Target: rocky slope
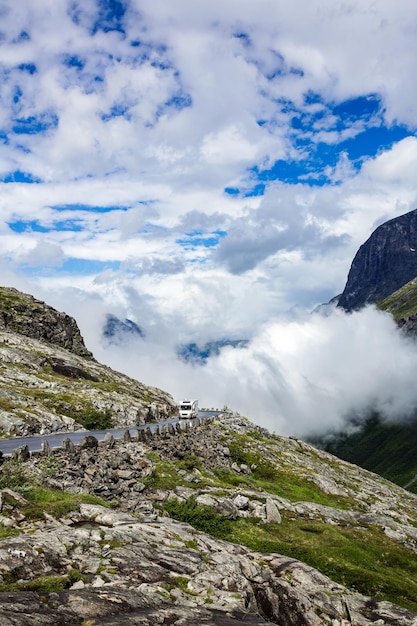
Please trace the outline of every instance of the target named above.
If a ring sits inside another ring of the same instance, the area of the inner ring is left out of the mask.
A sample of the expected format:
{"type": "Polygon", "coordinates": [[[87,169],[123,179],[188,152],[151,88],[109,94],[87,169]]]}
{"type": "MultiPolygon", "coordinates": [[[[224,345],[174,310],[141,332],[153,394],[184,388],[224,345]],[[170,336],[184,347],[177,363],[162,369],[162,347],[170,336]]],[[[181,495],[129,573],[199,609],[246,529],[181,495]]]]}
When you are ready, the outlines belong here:
{"type": "Polygon", "coordinates": [[[388,221],[377,228],[363,245],[359,249],[352,263],[345,288],[339,299],[338,306],[348,311],[357,309],[369,303],[377,303],[393,293],[417,276],[417,209],[401,216],[388,221]]]}
{"type": "Polygon", "coordinates": [[[23,293],[13,288],[0,287],[0,330],[15,333],[42,341],[65,349],[77,355],[88,358],[93,358],[92,354],[86,347],[75,320],[67,314],[58,311],[41,301],[28,294],[23,293]]]}
{"type": "Polygon", "coordinates": [[[156,418],[163,419],[176,411],[176,404],[171,395],[159,389],[142,384],[97,362],[85,345],[74,319],[25,294],[13,289],[0,288],[0,432],[3,436],[37,434],[86,428],[101,428],[134,425],[156,418]]]}
{"type": "Polygon", "coordinates": [[[77,447],[67,442],[64,449],[26,457],[23,448],[15,453],[16,461],[4,462],[0,476],[0,531],[0,623],[4,626],[130,626],[159,624],[231,626],[240,622],[251,625],[316,626],[417,625],[417,497],[370,473],[341,461],[297,439],[272,436],[236,414],[213,422],[196,420],[151,436],[150,431],[116,442],[110,437],[100,444],[90,436],[77,447]]]}

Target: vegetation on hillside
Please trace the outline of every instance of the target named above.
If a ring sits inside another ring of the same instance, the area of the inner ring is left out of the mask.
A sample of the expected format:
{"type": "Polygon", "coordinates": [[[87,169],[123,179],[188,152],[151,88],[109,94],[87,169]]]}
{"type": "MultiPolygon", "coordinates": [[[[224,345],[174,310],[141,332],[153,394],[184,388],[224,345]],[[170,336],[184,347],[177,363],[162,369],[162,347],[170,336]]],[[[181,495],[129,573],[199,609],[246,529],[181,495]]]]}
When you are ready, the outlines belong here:
{"type": "Polygon", "coordinates": [[[272,523],[260,525],[258,518],[248,518],[233,520],[219,514],[211,507],[196,504],[196,498],[192,497],[185,501],[166,501],[165,510],[175,519],[189,523],[199,530],[213,535],[218,538],[240,544],[260,553],[278,553],[300,560],[315,568],[345,586],[377,600],[387,600],[417,612],[417,563],[408,550],[386,536],[382,530],[372,525],[359,524],[348,527],[333,525],[315,520],[303,519],[290,513],[284,513],[281,524],[272,523]]]}
{"type": "Polygon", "coordinates": [[[340,432],[333,435],[315,439],[313,443],[342,459],[374,472],[387,479],[417,494],[417,421],[392,423],[382,419],[377,413],[373,413],[368,419],[359,425],[353,433],[340,432]]]}
{"type": "MultiPolygon", "coordinates": [[[[213,474],[205,472],[196,458],[188,458],[186,464],[181,460],[164,461],[154,456],[154,473],[145,481],[148,488],[173,490],[177,485],[185,485],[194,489],[196,493],[185,500],[170,498],[161,506],[172,518],[189,523],[197,529],[224,540],[243,545],[260,553],[278,553],[303,561],[343,585],[379,600],[387,600],[417,612],[417,563],[412,552],[386,535],[381,527],[363,521],[334,524],[319,516],[306,517],[288,510],[281,510],[282,523],[265,523],[255,517],[233,519],[219,512],[215,507],[198,504],[196,497],[199,489],[210,486],[212,495],[226,493],[235,487],[258,494],[260,501],[271,494],[284,498],[292,503],[309,502],[343,511],[361,510],[360,502],[351,497],[325,493],[306,473],[305,467],[297,467],[295,458],[289,462],[280,452],[276,439],[264,439],[256,433],[241,435],[228,433],[227,441],[232,461],[252,467],[250,473],[237,473],[229,468],[217,468],[213,474]],[[190,470],[198,468],[199,483],[184,483],[184,467],[190,470]]],[[[315,455],[311,448],[307,454],[315,455]]]]}
{"type": "Polygon", "coordinates": [[[416,279],[414,279],[393,293],[382,301],[378,303],[378,308],[384,311],[390,312],[393,316],[395,320],[405,319],[417,313],[417,283],[416,279]]]}

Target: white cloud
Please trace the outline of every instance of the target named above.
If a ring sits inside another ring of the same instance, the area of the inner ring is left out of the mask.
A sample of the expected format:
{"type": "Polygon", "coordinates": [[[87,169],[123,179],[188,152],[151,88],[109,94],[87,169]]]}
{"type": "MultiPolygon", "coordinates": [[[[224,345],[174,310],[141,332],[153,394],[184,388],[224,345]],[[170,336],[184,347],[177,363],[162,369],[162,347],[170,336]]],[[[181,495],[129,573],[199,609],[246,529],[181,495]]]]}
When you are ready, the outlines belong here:
{"type": "MultiPolygon", "coordinates": [[[[130,346],[105,346],[95,330],[93,343],[89,345],[96,357],[146,382],[167,389],[178,401],[183,396],[199,397],[200,406],[216,407],[231,406],[257,423],[281,434],[303,436],[325,432],[343,427],[349,418],[365,416],[370,409],[378,410],[386,419],[397,420],[409,416],[417,404],[417,393],[413,380],[417,359],[416,345],[405,338],[388,315],[370,307],[358,313],[346,314],[337,310],[327,317],[317,314],[289,319],[272,320],[263,326],[245,349],[224,348],[218,357],[212,357],[205,366],[195,366],[179,361],[175,355],[180,337],[173,326],[159,335],[151,334],[130,346]]],[[[91,317],[91,303],[85,304],[80,313],[85,329],[97,318],[98,310],[91,317]]],[[[193,300],[196,292],[190,291],[186,296],[193,300]]],[[[146,325],[138,324],[146,331],[146,325]]]]}
{"type": "MultiPolygon", "coordinates": [[[[6,279],[81,318],[89,339],[98,347],[97,326],[87,315],[90,305],[101,316],[111,308],[149,328],[149,353],[134,371],[149,383],[170,388],[170,367],[177,394],[189,375],[203,395],[205,380],[211,393],[231,397],[222,401],[255,411],[253,381],[259,382],[268,423],[276,406],[282,411],[277,422],[287,428],[291,405],[298,408],[300,428],[307,428],[309,412],[303,402],[294,403],[291,389],[299,388],[307,398],[306,379],[312,380],[317,405],[325,400],[322,388],[333,369],[324,365],[331,352],[323,337],[331,329],[342,350],[342,333],[351,334],[358,354],[362,354],[352,325],[366,326],[375,313],[357,317],[289,324],[275,320],[295,309],[310,309],[342,291],[353,256],[378,223],[417,207],[416,86],[413,79],[417,55],[416,10],[411,0],[400,2],[363,0],[278,3],[273,0],[214,0],[204,4],[191,1],[131,0],[115,30],[100,27],[97,1],[46,3],[41,0],[3,1],[2,8],[0,127],[0,176],[33,176],[41,183],[0,183],[0,266],[6,279]],[[217,363],[224,385],[211,367],[204,368],[204,377],[172,358],[177,341],[227,338],[254,338],[248,351],[226,352],[217,363]],[[374,157],[370,146],[349,157],[349,143],[372,127],[387,137],[374,157]],[[357,97],[375,104],[374,112],[342,115],[333,105],[357,97]],[[283,362],[267,350],[275,341],[286,345],[286,334],[298,349],[283,362]],[[322,365],[317,381],[307,368],[303,340],[322,365]],[[58,268],[69,257],[78,268],[88,260],[85,270],[61,273],[58,268]],[[24,276],[24,266],[32,265],[30,283],[24,276]],[[290,362],[296,371],[279,378],[290,362]],[[86,211],[83,207],[114,208],[107,211],[86,211]],[[301,171],[296,183],[290,165],[301,171]],[[390,136],[390,126],[404,130],[390,136]],[[278,391],[284,399],[274,406],[278,391]]],[[[376,318],[380,341],[399,342],[389,324],[376,318]]],[[[329,412],[338,410],[334,399],[328,401],[329,412]]]]}
{"type": "Polygon", "coordinates": [[[405,188],[409,187],[415,172],[415,164],[417,160],[417,137],[410,136],[397,143],[389,150],[383,152],[374,159],[365,164],[363,173],[375,182],[382,184],[385,189],[400,188],[405,188]]]}
{"type": "Polygon", "coordinates": [[[29,266],[59,266],[63,265],[64,255],[61,247],[51,242],[45,241],[42,242],[38,241],[34,247],[22,253],[18,254],[18,258],[19,262],[29,266]]]}

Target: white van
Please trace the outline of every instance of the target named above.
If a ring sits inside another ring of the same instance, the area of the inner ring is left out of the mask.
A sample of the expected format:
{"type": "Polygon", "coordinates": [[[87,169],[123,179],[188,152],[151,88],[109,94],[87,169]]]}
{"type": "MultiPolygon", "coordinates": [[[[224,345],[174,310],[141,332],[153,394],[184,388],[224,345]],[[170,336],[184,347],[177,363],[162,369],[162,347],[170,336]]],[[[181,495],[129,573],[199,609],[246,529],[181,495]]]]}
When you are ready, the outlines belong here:
{"type": "Polygon", "coordinates": [[[185,419],[196,418],[198,415],[198,400],[183,400],[179,405],[179,419],[185,419]]]}

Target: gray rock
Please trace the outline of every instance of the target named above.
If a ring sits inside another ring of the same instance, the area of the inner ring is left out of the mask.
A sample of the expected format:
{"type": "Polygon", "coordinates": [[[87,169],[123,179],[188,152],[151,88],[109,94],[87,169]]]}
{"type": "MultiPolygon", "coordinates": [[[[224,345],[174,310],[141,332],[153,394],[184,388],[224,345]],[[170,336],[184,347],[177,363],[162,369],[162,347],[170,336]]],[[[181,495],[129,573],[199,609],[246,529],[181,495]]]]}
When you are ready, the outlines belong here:
{"type": "Polygon", "coordinates": [[[386,222],[377,228],[359,249],[352,263],[344,290],[339,299],[338,306],[348,311],[359,308],[369,303],[375,303],[384,299],[417,276],[417,256],[416,252],[417,230],[417,209],[386,222]]]}
{"type": "Polygon", "coordinates": [[[266,523],[273,523],[280,524],[282,520],[281,515],[277,506],[276,502],[271,498],[267,498],[265,506],[266,518],[266,523]]]}
{"type": "Polygon", "coordinates": [[[176,404],[171,395],[159,389],[145,385],[97,362],[90,351],[85,346],[75,320],[27,294],[21,293],[14,289],[0,288],[0,396],[2,400],[0,412],[0,430],[4,433],[17,436],[42,435],[56,432],[81,430],[83,417],[86,410],[91,409],[104,419],[111,418],[112,426],[125,428],[143,424],[149,418],[165,419],[176,412],[176,404]],[[31,394],[25,394],[25,389],[31,389],[31,394]],[[98,382],[104,382],[103,386],[93,384],[98,382]],[[71,384],[76,386],[72,393],[71,384]]]}
{"type": "Polygon", "coordinates": [[[55,475],[44,474],[45,457],[34,455],[24,465],[45,484],[61,489],[70,485],[74,493],[89,493],[108,498],[114,508],[85,504],[58,520],[47,513],[44,519],[31,522],[21,514],[27,504],[17,490],[0,491],[2,506],[0,522],[21,531],[19,536],[2,538],[0,549],[0,574],[10,581],[33,581],[43,576],[64,577],[71,571],[80,571],[81,582],[68,581],[69,588],[57,593],[11,591],[0,595],[0,624],[17,626],[72,625],[96,621],[104,626],[149,626],[160,623],[230,626],[234,623],[315,626],[326,624],[333,626],[370,626],[382,619],[387,624],[398,626],[417,626],[417,615],[392,604],[365,597],[334,582],[313,568],[286,556],[259,553],[199,532],[187,524],[169,518],[163,508],[167,501],[179,500],[184,503],[191,498],[230,519],[249,516],[276,523],[287,513],[298,521],[317,520],[322,524],[378,528],[414,558],[417,544],[417,497],[361,469],[339,461],[298,440],[276,436],[267,447],[264,441],[250,440],[251,451],[278,465],[283,472],[294,472],[310,481],[312,476],[324,478],[315,482],[314,488],[338,490],[338,498],[346,497],[350,510],[339,509],[314,502],[294,502],[265,492],[249,479],[246,488],[220,487],[214,469],[230,468],[231,459],[221,453],[232,430],[246,435],[256,427],[236,414],[219,422],[203,422],[189,433],[181,431],[167,438],[162,434],[144,442],[116,440],[110,448],[107,442],[99,442],[97,446],[55,450],[51,454],[55,475]],[[205,479],[193,488],[178,485],[174,490],[148,488],[146,479],[161,460],[174,464],[187,455],[198,456],[202,470],[197,477],[205,479]]]}
{"type": "Polygon", "coordinates": [[[233,502],[237,509],[240,510],[248,510],[250,501],[248,497],[244,496],[245,495],[238,494],[234,499],[233,497],[233,502]]]}

